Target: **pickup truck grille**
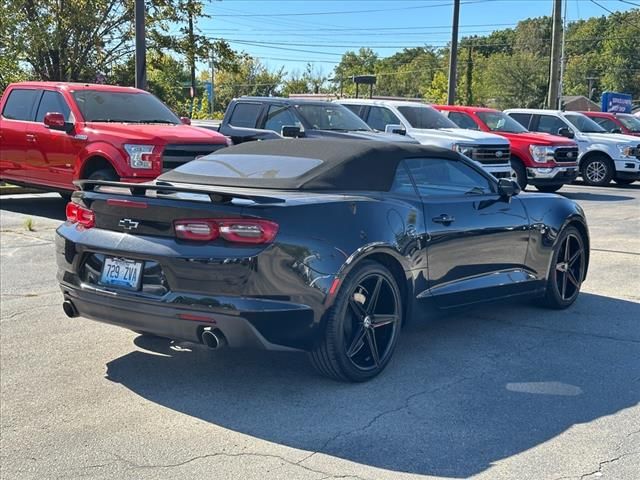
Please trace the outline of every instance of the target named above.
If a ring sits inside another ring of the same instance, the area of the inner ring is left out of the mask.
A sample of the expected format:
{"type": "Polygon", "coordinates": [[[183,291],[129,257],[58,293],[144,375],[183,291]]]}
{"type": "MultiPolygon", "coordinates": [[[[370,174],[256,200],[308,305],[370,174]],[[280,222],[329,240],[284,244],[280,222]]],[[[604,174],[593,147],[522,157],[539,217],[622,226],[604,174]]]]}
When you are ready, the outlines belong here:
{"type": "Polygon", "coordinates": [[[169,144],[165,146],[162,158],[163,171],[170,170],[175,168],[196,158],[196,157],[203,156],[225,147],[227,144],[169,144]]]}
{"type": "Polygon", "coordinates": [[[473,148],[472,159],[483,164],[499,165],[502,164],[506,165],[510,164],[510,147],[507,145],[490,145],[484,146],[485,145],[473,148]]]}
{"type": "Polygon", "coordinates": [[[635,155],[636,158],[640,159],[640,143],[635,149],[635,151],[631,154],[635,155]]]}
{"type": "Polygon", "coordinates": [[[555,150],[554,156],[554,160],[558,163],[573,163],[577,162],[578,157],[579,153],[578,147],[560,147],[555,150]]]}

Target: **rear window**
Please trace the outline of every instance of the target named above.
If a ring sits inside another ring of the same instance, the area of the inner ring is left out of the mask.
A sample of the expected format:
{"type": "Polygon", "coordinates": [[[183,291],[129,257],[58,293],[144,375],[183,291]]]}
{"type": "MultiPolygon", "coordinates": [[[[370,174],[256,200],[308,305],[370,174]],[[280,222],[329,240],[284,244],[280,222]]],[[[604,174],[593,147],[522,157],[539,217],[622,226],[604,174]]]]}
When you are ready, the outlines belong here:
{"type": "Polygon", "coordinates": [[[243,128],[255,128],[260,110],[261,110],[261,104],[251,103],[237,103],[234,108],[231,116],[229,120],[230,125],[243,128]]]}
{"type": "Polygon", "coordinates": [[[215,154],[192,161],[174,170],[182,174],[231,179],[285,179],[299,177],[309,172],[323,163],[321,160],[308,158],[283,156],[257,155],[243,155],[235,154],[231,155],[215,154]]]}
{"type": "Polygon", "coordinates": [[[423,106],[401,106],[397,108],[413,128],[421,129],[459,128],[456,124],[441,113],[431,107],[423,106]]]}
{"type": "Polygon", "coordinates": [[[2,112],[3,116],[8,119],[28,121],[33,121],[33,109],[35,101],[39,96],[42,90],[28,89],[13,89],[9,95],[2,112]]]}

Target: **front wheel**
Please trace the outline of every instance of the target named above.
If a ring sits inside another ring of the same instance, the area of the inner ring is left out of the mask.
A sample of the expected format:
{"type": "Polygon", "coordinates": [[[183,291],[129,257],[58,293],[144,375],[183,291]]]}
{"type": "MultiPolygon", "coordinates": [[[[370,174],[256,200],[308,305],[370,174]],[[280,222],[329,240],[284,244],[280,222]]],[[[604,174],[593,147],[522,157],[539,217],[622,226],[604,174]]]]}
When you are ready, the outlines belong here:
{"type": "Polygon", "coordinates": [[[548,193],[552,193],[556,192],[561,189],[563,185],[559,184],[560,185],[536,185],[536,189],[541,192],[548,193]]]}
{"type": "Polygon", "coordinates": [[[548,277],[545,298],[545,302],[548,307],[556,309],[564,309],[574,303],[579,293],[586,269],[586,252],[583,238],[580,232],[574,227],[568,227],[560,234],[553,253],[550,271],[548,277]]]}
{"type": "Polygon", "coordinates": [[[385,368],[392,356],[399,336],[402,320],[402,302],[400,290],[392,274],[383,265],[370,261],[364,261],[348,275],[340,288],[333,305],[329,311],[323,337],[309,354],[311,362],[317,371],[323,375],[342,381],[363,382],[376,376],[385,368]]]}
{"type": "Polygon", "coordinates": [[[518,160],[511,160],[511,166],[516,178],[515,178],[521,189],[523,191],[526,189],[528,182],[526,169],[522,163],[518,160]]]}
{"type": "Polygon", "coordinates": [[[606,156],[598,155],[585,160],[581,166],[581,173],[584,181],[587,185],[594,186],[603,186],[608,185],[613,177],[614,170],[611,162],[606,156]]]}

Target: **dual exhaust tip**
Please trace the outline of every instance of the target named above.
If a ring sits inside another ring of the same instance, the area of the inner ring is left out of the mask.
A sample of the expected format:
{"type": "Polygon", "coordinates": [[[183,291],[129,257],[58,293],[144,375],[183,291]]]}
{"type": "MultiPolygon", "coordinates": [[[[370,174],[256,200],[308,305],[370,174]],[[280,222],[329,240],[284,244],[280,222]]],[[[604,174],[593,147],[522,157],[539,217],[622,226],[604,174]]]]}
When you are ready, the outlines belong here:
{"type": "MultiPolygon", "coordinates": [[[[226,339],[220,330],[214,330],[209,327],[205,327],[201,335],[201,341],[207,348],[215,350],[224,347],[228,344],[226,339]]],[[[64,300],[62,307],[65,314],[70,318],[74,318],[79,316],[79,312],[71,300],[64,300]]]]}

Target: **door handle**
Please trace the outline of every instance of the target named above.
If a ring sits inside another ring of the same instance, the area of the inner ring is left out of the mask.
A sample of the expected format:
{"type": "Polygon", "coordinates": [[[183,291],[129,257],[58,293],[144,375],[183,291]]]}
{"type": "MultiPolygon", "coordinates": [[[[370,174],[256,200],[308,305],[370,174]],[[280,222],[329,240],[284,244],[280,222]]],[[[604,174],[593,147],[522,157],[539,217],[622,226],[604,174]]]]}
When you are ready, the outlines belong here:
{"type": "Polygon", "coordinates": [[[445,224],[446,225],[451,223],[455,221],[454,217],[447,214],[441,214],[440,216],[432,218],[432,222],[437,223],[445,224]]]}
{"type": "Polygon", "coordinates": [[[36,142],[36,135],[32,134],[26,134],[26,140],[29,142],[36,142]]]}

